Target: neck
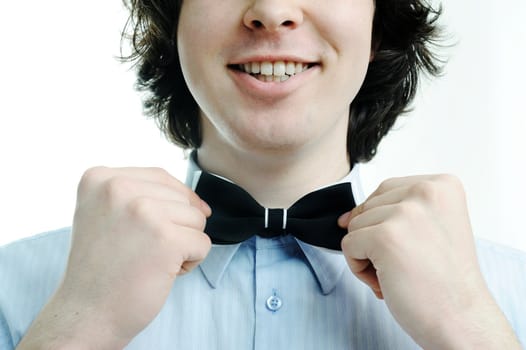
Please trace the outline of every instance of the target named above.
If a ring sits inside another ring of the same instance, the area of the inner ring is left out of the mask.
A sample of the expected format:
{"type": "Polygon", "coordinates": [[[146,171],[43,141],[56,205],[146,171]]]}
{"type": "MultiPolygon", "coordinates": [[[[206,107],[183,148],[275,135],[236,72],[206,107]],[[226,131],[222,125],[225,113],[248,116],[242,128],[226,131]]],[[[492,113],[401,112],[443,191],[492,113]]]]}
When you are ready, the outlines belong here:
{"type": "Polygon", "coordinates": [[[219,148],[211,143],[203,142],[202,146],[198,151],[198,160],[200,167],[207,171],[227,178],[240,186],[250,193],[262,206],[270,208],[287,208],[304,195],[322,187],[338,181],[348,174],[350,167],[345,137],[331,138],[324,144],[307,145],[297,149],[289,149],[250,151],[229,147],[223,144],[219,148]]]}

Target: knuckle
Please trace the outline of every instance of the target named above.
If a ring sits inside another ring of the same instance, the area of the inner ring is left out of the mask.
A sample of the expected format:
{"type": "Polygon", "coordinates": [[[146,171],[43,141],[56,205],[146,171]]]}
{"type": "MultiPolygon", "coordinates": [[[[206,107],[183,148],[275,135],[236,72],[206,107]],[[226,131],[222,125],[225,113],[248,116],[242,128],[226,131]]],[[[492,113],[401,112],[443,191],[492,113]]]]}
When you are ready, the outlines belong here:
{"type": "Polygon", "coordinates": [[[179,192],[181,196],[181,202],[186,205],[190,206],[192,205],[192,201],[194,198],[189,190],[187,192],[184,188],[181,192],[179,192]]]}
{"type": "Polygon", "coordinates": [[[456,176],[449,174],[443,174],[438,176],[437,182],[440,182],[442,185],[442,194],[443,192],[442,200],[439,204],[443,207],[449,207],[453,203],[461,204],[459,203],[466,203],[467,199],[466,193],[463,184],[460,179],[456,176]]]}
{"type": "Polygon", "coordinates": [[[204,230],[207,220],[206,216],[198,209],[194,207],[190,206],[190,214],[191,226],[195,227],[195,228],[200,230],[204,230]]]}
{"type": "Polygon", "coordinates": [[[452,174],[449,174],[445,173],[443,174],[439,174],[435,176],[435,180],[439,182],[451,184],[460,184],[460,179],[456,176],[452,174]]]}
{"type": "Polygon", "coordinates": [[[102,191],[105,198],[111,201],[116,201],[124,197],[133,191],[133,186],[130,180],[124,177],[116,176],[118,177],[113,177],[109,179],[104,182],[102,191]]]}
{"type": "Polygon", "coordinates": [[[156,180],[164,184],[176,187],[177,188],[181,188],[183,189],[187,187],[185,185],[166,170],[164,168],[158,167],[152,167],[150,168],[149,168],[156,180]]]}
{"type": "Polygon", "coordinates": [[[202,231],[204,230],[206,223],[206,216],[198,209],[192,206],[178,203],[178,204],[169,211],[169,221],[176,225],[180,227],[185,228],[202,231]]]}
{"type": "Polygon", "coordinates": [[[440,192],[439,186],[434,182],[428,180],[424,180],[418,182],[411,187],[410,192],[413,196],[426,201],[435,201],[437,198],[440,192]]]}
{"type": "Polygon", "coordinates": [[[163,168],[159,167],[152,167],[150,168],[155,175],[160,178],[169,179],[170,179],[171,181],[172,177],[168,171],[163,168]]]}
{"type": "MultiPolygon", "coordinates": [[[[171,222],[153,219],[150,225],[150,234],[154,240],[158,242],[159,247],[165,247],[159,249],[163,249],[166,247],[170,247],[172,243],[175,239],[174,231],[174,227],[171,222]]],[[[152,215],[151,207],[149,208],[144,208],[145,212],[143,214],[143,218],[148,215],[152,215]]]]}
{"type": "Polygon", "coordinates": [[[380,229],[381,235],[376,235],[377,245],[390,249],[396,246],[401,238],[401,232],[400,228],[398,224],[395,220],[391,220],[380,224],[380,229]]]}
{"type": "Polygon", "coordinates": [[[206,217],[200,210],[196,209],[199,213],[200,222],[199,223],[199,228],[204,231],[205,228],[207,223],[207,219],[206,217]]]}
{"type": "Polygon", "coordinates": [[[459,177],[451,174],[439,174],[441,175],[437,175],[437,182],[443,184],[449,188],[451,188],[456,191],[463,193],[464,191],[464,187],[462,182],[459,177]]]}
{"type": "Polygon", "coordinates": [[[210,250],[212,246],[212,242],[210,236],[204,233],[201,233],[202,243],[203,250],[202,253],[203,258],[207,255],[210,250]]]}
{"type": "Polygon", "coordinates": [[[394,180],[392,179],[385,179],[387,180],[383,180],[378,187],[378,189],[377,189],[380,193],[384,193],[389,188],[391,183],[394,180]]]}
{"type": "Polygon", "coordinates": [[[354,229],[356,227],[358,220],[358,215],[355,216],[350,220],[348,225],[348,229],[354,229]]]}
{"type": "Polygon", "coordinates": [[[370,209],[371,206],[369,201],[366,201],[362,203],[355,208],[357,214],[356,214],[357,216],[361,214],[370,209]]]}
{"type": "Polygon", "coordinates": [[[378,187],[378,190],[383,193],[394,187],[399,182],[401,178],[399,177],[392,177],[383,180],[378,187]]]}
{"type": "Polygon", "coordinates": [[[403,202],[398,203],[396,207],[395,212],[397,218],[410,218],[414,216],[418,217],[421,213],[422,209],[421,205],[417,202],[413,201],[401,201],[403,202]]]}
{"type": "Polygon", "coordinates": [[[212,244],[211,240],[209,236],[203,233],[202,233],[199,238],[199,243],[194,247],[195,251],[194,253],[197,261],[198,260],[200,262],[204,260],[211,250],[212,244]]]}
{"type": "Polygon", "coordinates": [[[181,256],[182,261],[202,261],[208,254],[212,246],[211,238],[203,232],[187,228],[185,229],[181,229],[178,234],[170,235],[168,240],[171,242],[171,245],[177,253],[177,255],[181,256]]]}
{"type": "Polygon", "coordinates": [[[100,182],[101,182],[108,170],[108,167],[98,166],[96,167],[92,167],[85,170],[80,179],[78,186],[79,190],[92,187],[100,182]]]}
{"type": "Polygon", "coordinates": [[[83,174],[82,179],[87,180],[97,179],[99,178],[108,171],[108,168],[103,166],[94,166],[96,167],[91,167],[85,170],[83,174]]]}
{"type": "Polygon", "coordinates": [[[350,234],[345,235],[342,240],[341,243],[341,247],[343,252],[345,252],[349,251],[349,250],[352,245],[352,233],[348,233],[350,234]]]}
{"type": "Polygon", "coordinates": [[[421,201],[411,200],[407,200],[409,201],[404,201],[397,204],[395,209],[394,214],[388,221],[391,226],[387,228],[392,232],[399,232],[405,230],[411,229],[418,226],[423,220],[429,216],[429,210],[430,206],[425,203],[421,201]]]}
{"type": "Polygon", "coordinates": [[[424,180],[417,183],[412,186],[410,191],[412,195],[426,203],[434,204],[440,206],[444,205],[452,200],[460,200],[465,199],[465,191],[462,183],[458,177],[450,174],[441,174],[433,176],[430,180],[424,180]]]}
{"type": "Polygon", "coordinates": [[[155,211],[155,206],[152,199],[145,197],[138,197],[129,201],[126,206],[126,210],[129,215],[134,218],[141,218],[143,219],[152,215],[155,211]]]}

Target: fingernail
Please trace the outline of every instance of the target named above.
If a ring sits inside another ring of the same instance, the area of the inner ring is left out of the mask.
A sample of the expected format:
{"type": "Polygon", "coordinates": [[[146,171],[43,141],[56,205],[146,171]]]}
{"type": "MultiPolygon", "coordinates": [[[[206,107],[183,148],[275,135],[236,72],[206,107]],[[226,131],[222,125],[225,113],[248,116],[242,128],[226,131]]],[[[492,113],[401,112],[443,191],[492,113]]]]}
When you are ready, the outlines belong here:
{"type": "Polygon", "coordinates": [[[343,214],[338,218],[338,225],[344,228],[346,228],[348,224],[349,219],[351,212],[347,212],[343,214]]]}
{"type": "Polygon", "coordinates": [[[212,214],[212,210],[208,204],[203,200],[201,198],[201,205],[203,209],[204,209],[207,216],[208,217],[212,214]]]}

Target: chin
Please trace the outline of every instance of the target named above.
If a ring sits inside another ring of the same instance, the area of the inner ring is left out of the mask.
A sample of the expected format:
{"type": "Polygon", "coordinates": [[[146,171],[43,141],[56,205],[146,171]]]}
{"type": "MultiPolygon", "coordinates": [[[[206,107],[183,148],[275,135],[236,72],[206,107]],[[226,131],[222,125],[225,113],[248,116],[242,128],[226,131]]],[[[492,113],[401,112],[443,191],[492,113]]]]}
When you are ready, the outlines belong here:
{"type": "Polygon", "coordinates": [[[274,110],[273,113],[259,114],[252,113],[238,114],[234,117],[210,125],[211,135],[216,133],[220,143],[225,142],[234,148],[240,150],[247,150],[251,152],[274,152],[293,151],[303,147],[318,137],[316,126],[312,119],[307,116],[302,118],[298,118],[299,113],[280,113],[274,110]]]}
{"type": "Polygon", "coordinates": [[[260,132],[255,133],[253,129],[252,132],[238,134],[236,138],[237,146],[242,149],[254,151],[279,153],[298,150],[308,143],[309,139],[303,135],[296,133],[298,132],[290,133],[285,132],[264,134],[260,132]]]}

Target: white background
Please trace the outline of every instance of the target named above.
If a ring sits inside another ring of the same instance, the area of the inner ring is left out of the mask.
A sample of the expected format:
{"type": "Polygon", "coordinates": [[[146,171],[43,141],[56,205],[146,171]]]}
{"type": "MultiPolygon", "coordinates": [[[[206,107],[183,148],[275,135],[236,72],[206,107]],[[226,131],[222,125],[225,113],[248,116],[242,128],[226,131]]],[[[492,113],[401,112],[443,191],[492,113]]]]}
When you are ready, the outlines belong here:
{"type": "MultiPolygon", "coordinates": [[[[95,0],[81,2],[65,0],[33,1],[2,1],[0,20],[0,226],[0,244],[48,230],[70,225],[75,202],[76,184],[84,170],[94,165],[121,166],[161,166],[183,180],[185,172],[185,163],[182,152],[164,140],[153,122],[142,116],[140,98],[133,89],[134,73],[115,59],[119,52],[119,38],[126,16],[119,1],[95,0]]],[[[522,0],[446,0],[443,21],[455,46],[448,49],[449,63],[446,76],[423,85],[411,114],[402,118],[394,130],[382,143],[377,159],[362,167],[366,192],[370,194],[383,179],[394,176],[442,172],[453,173],[460,177],[467,191],[472,222],[476,235],[526,250],[526,229],[523,224],[526,214],[525,156],[526,146],[526,114],[524,107],[526,96],[526,26],[524,18],[526,2],[522,0]]]]}

